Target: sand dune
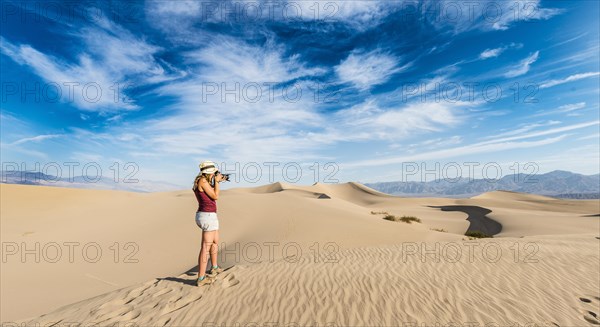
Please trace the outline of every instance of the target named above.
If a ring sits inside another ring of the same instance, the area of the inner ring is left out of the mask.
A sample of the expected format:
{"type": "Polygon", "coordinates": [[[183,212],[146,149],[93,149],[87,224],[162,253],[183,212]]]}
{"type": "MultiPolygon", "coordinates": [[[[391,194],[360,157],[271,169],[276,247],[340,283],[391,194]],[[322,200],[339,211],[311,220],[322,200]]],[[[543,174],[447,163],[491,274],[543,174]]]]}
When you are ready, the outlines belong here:
{"type": "Polygon", "coordinates": [[[443,322],[462,321],[551,321],[561,325],[589,324],[595,318],[585,310],[598,314],[598,272],[600,225],[598,201],[569,201],[509,192],[491,192],[470,199],[400,198],[381,193],[357,183],[298,186],[281,182],[252,188],[240,188],[223,191],[219,203],[222,249],[221,264],[230,269],[213,285],[199,289],[190,284],[194,276],[184,273],[194,269],[200,241],[200,232],[193,219],[197,203],[190,190],[147,194],[0,184],[2,244],[17,244],[17,250],[3,248],[2,281],[2,322],[21,320],[32,324],[65,321],[108,323],[133,321],[139,325],[198,325],[202,322],[278,322],[303,324],[333,322],[339,325],[390,325],[397,321],[443,322]],[[486,216],[503,227],[494,239],[471,241],[481,245],[491,242],[505,253],[498,262],[481,259],[475,262],[436,262],[415,257],[402,262],[403,246],[418,244],[466,246],[464,234],[472,224],[466,212],[441,210],[435,206],[477,206],[490,211],[486,216]],[[509,259],[514,242],[537,244],[539,263],[527,264],[509,259]],[[418,216],[423,223],[390,222],[370,211],[383,211],[396,215],[418,216]],[[80,251],[87,244],[91,251],[100,247],[103,256],[96,262],[90,262],[80,251]],[[34,253],[21,258],[22,248],[33,249],[40,244],[41,261],[36,263],[34,253]],[[79,242],[71,263],[64,242],[79,242]],[[64,252],[56,263],[48,262],[54,259],[52,243],[57,243],[64,252]],[[589,303],[580,301],[579,297],[590,299],[589,303]]]}
{"type": "Polygon", "coordinates": [[[197,288],[192,283],[194,276],[183,274],[173,278],[155,279],[68,306],[28,322],[46,325],[66,320],[101,325],[130,322],[145,326],[207,326],[266,326],[273,325],[400,326],[411,323],[431,325],[462,325],[475,322],[500,326],[534,324],[541,326],[582,326],[595,324],[600,302],[596,272],[600,269],[597,257],[598,241],[593,234],[549,238],[527,237],[521,245],[536,244],[538,251],[518,256],[513,255],[514,239],[480,240],[481,247],[491,243],[504,254],[498,258],[485,256],[484,251],[474,251],[472,263],[466,254],[464,241],[453,243],[457,250],[452,255],[453,260],[462,254],[456,262],[428,260],[422,262],[419,255],[407,255],[404,246],[387,246],[349,249],[338,253],[334,262],[325,262],[311,254],[292,262],[286,260],[233,267],[221,274],[213,285],[197,288]],[[581,263],[577,270],[566,263],[571,261],[581,263]]]}

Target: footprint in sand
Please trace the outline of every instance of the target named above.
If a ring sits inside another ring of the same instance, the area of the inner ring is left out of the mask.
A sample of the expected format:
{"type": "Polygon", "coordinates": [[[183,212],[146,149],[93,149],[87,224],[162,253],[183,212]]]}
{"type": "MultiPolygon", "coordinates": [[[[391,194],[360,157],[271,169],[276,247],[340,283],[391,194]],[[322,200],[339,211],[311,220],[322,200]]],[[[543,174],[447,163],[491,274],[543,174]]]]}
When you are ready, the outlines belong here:
{"type": "Polygon", "coordinates": [[[180,296],[176,295],[170,298],[167,302],[162,309],[161,314],[162,315],[168,314],[178,310],[202,298],[202,294],[198,294],[193,292],[184,296],[180,296]]]}
{"type": "Polygon", "coordinates": [[[240,281],[236,279],[234,274],[231,273],[224,277],[221,283],[220,283],[222,288],[228,288],[239,284],[240,282],[240,281]]]}
{"type": "Polygon", "coordinates": [[[163,303],[164,303],[161,309],[160,314],[161,315],[163,315],[171,312],[175,310],[175,303],[181,299],[181,295],[175,294],[163,303]]]}
{"type": "MultiPolygon", "coordinates": [[[[584,315],[583,319],[590,323],[596,325],[600,325],[600,321],[597,313],[593,311],[585,309],[581,311],[584,315]]],[[[579,300],[584,303],[588,304],[592,304],[592,300],[588,299],[589,298],[580,297],[579,300]]],[[[599,297],[593,297],[598,301],[599,297]]]]}
{"type": "MultiPolygon", "coordinates": [[[[117,303],[113,303],[107,304],[101,306],[94,314],[97,321],[104,321],[109,320],[113,318],[130,314],[134,310],[133,306],[129,305],[120,305],[117,303]]],[[[139,312],[137,315],[139,316],[139,312]]]]}
{"type": "Polygon", "coordinates": [[[169,288],[164,288],[156,292],[152,295],[152,299],[153,298],[164,295],[165,294],[172,292],[173,290],[169,288]]]}
{"type": "Polygon", "coordinates": [[[141,296],[143,293],[151,288],[155,287],[158,282],[158,281],[154,280],[150,282],[148,282],[139,287],[132,290],[128,293],[126,301],[130,302],[135,299],[141,296]]]}

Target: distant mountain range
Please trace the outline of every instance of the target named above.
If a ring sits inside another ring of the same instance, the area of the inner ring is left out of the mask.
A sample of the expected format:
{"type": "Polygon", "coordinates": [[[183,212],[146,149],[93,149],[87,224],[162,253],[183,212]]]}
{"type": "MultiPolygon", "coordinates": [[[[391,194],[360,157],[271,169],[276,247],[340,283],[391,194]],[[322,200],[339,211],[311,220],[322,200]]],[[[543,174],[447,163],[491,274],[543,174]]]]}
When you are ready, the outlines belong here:
{"type": "MultiPolygon", "coordinates": [[[[399,181],[391,182],[365,183],[363,184],[378,191],[394,195],[413,197],[451,197],[455,198],[470,197],[483,193],[498,190],[512,191],[573,199],[600,199],[600,174],[592,175],[583,175],[566,171],[557,170],[544,174],[533,175],[519,174],[505,176],[498,180],[490,181],[483,179],[473,179],[461,178],[455,181],[441,180],[426,182],[403,182],[399,181]]],[[[121,180],[117,182],[110,178],[102,177],[98,181],[94,182],[87,180],[82,176],[74,177],[71,181],[67,178],[59,178],[39,172],[2,171],[0,183],[31,185],[39,185],[77,188],[119,190],[141,192],[153,192],[181,190],[181,186],[164,182],[150,181],[141,181],[134,183],[126,183],[121,180]]]]}
{"type": "Polygon", "coordinates": [[[502,190],[544,195],[562,198],[579,199],[600,199],[600,174],[590,175],[585,175],[564,171],[557,170],[548,173],[532,175],[520,174],[507,175],[497,180],[473,179],[461,178],[455,181],[439,180],[427,182],[403,182],[399,181],[393,182],[364,183],[365,185],[379,191],[390,194],[413,197],[438,196],[451,197],[468,197],[491,191],[502,190]]]}
{"type": "Polygon", "coordinates": [[[74,188],[94,189],[117,190],[140,192],[155,192],[177,190],[183,189],[178,185],[162,182],[148,181],[126,182],[122,179],[117,182],[110,178],[102,177],[97,181],[91,181],[89,177],[79,176],[73,177],[71,180],[67,177],[63,178],[38,172],[22,171],[1,171],[1,176],[0,183],[28,185],[37,185],[74,188]]]}

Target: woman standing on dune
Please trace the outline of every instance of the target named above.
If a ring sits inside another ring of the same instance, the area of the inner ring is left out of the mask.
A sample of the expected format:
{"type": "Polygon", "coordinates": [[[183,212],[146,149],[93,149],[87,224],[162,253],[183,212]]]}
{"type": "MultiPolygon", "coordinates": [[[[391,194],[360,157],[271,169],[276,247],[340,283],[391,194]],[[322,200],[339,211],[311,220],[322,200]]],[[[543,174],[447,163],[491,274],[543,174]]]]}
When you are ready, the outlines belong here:
{"type": "Polygon", "coordinates": [[[223,271],[217,264],[217,257],[219,237],[219,222],[217,216],[216,200],[218,199],[220,189],[218,184],[224,180],[222,174],[218,171],[213,161],[204,161],[199,166],[201,171],[194,180],[193,190],[199,205],[196,215],[196,223],[202,230],[202,236],[201,247],[198,259],[198,278],[196,284],[200,286],[212,283],[211,279],[206,277],[206,268],[208,261],[208,255],[210,252],[212,267],[208,277],[214,277],[219,273],[223,271]]]}

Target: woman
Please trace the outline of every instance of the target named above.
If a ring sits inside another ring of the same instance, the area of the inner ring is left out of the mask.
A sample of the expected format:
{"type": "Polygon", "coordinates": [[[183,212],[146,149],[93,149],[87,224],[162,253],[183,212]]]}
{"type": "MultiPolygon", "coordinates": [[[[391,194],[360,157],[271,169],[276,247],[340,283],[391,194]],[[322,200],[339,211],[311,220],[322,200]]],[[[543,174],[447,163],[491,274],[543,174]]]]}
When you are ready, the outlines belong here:
{"type": "Polygon", "coordinates": [[[208,254],[210,253],[212,268],[209,273],[209,277],[214,277],[219,273],[223,271],[217,264],[217,257],[219,237],[219,223],[216,212],[217,210],[216,204],[219,194],[219,184],[224,178],[218,171],[215,164],[211,161],[204,161],[199,165],[200,171],[194,182],[193,189],[199,205],[196,215],[196,223],[202,230],[202,241],[198,261],[199,270],[196,285],[200,286],[212,283],[212,278],[206,278],[206,268],[208,261],[208,254]]]}

